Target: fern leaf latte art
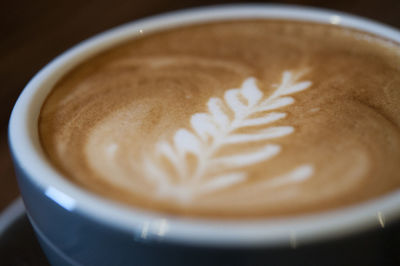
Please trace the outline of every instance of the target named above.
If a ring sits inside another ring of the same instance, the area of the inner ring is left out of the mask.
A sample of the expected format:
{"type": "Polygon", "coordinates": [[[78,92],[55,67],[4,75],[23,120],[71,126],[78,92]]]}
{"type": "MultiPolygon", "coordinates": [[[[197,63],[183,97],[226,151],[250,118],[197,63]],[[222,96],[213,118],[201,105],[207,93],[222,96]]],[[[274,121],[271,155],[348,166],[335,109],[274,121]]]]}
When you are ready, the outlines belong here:
{"type": "Polygon", "coordinates": [[[254,218],[277,217],[313,213],[341,208],[373,199],[400,189],[400,45],[363,32],[335,26],[304,22],[262,19],[225,21],[187,26],[146,34],[118,45],[84,62],[65,75],[54,87],[43,105],[39,119],[39,133],[43,147],[53,165],[68,179],[86,189],[116,201],[142,209],[189,217],[224,218],[254,218]]]}
{"type": "MultiPolygon", "coordinates": [[[[301,91],[309,87],[311,83],[310,81],[296,83],[291,72],[287,71],[283,74],[282,82],[270,96],[263,100],[263,94],[256,85],[254,78],[247,78],[240,88],[227,90],[224,94],[224,100],[217,98],[211,98],[207,104],[209,113],[195,113],[190,119],[193,133],[185,129],[180,129],[174,134],[172,147],[168,142],[162,141],[156,143],[156,153],[166,158],[176,171],[169,173],[165,168],[161,168],[146,157],[144,162],[148,177],[156,183],[160,196],[167,196],[178,199],[184,203],[199,194],[209,193],[242,183],[249,177],[245,171],[232,171],[232,169],[255,164],[265,161],[280,153],[281,146],[274,144],[267,144],[249,152],[241,153],[232,155],[230,154],[219,157],[214,155],[226,146],[273,139],[286,136],[294,132],[293,126],[286,126],[268,127],[269,124],[284,118],[287,113],[279,112],[267,112],[292,104],[294,99],[286,96],[301,91]],[[196,167],[190,172],[186,156],[189,152],[196,157],[196,167]],[[261,129],[252,133],[237,134],[233,132],[246,127],[257,127],[261,129]],[[233,114],[233,119],[229,119],[227,111],[228,106],[233,114]],[[176,183],[172,183],[173,177],[178,177],[176,183]],[[261,112],[261,116],[250,118],[261,112]],[[202,180],[209,175],[208,181],[202,180]],[[241,96],[246,103],[242,103],[241,96]]],[[[305,177],[311,176],[312,166],[302,166],[308,173],[305,177]]],[[[295,179],[304,174],[295,172],[295,179]]]]}

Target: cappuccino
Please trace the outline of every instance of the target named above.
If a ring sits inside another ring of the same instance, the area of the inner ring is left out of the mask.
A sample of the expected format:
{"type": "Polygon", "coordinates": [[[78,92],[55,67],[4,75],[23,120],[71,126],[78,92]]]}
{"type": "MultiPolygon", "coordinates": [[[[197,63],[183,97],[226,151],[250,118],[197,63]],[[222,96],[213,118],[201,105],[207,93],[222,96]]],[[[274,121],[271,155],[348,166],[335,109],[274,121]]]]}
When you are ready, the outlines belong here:
{"type": "Polygon", "coordinates": [[[259,19],[226,21],[186,26],[143,35],[114,47],[84,62],[65,75],[55,86],[43,105],[39,119],[39,134],[42,145],[50,161],[65,177],[82,187],[107,198],[142,209],[183,216],[215,218],[260,218],[314,213],[348,206],[375,198],[400,188],[400,45],[367,33],[341,27],[307,22],[259,19]]]}

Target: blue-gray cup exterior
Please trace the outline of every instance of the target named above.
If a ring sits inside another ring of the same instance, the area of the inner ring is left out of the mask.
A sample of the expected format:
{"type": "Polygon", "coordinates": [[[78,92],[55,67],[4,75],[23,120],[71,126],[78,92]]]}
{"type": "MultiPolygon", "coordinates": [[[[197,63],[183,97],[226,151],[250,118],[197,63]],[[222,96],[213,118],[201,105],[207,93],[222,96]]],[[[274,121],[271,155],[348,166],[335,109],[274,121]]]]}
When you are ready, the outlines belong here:
{"type": "Polygon", "coordinates": [[[187,265],[276,265],[398,265],[400,258],[398,243],[400,242],[400,222],[389,223],[387,229],[375,228],[351,235],[303,245],[272,246],[242,247],[207,246],[207,245],[194,246],[190,244],[174,243],[155,239],[146,241],[140,233],[131,232],[106,225],[81,213],[69,210],[45,195],[43,190],[30,181],[29,175],[16,165],[16,171],[21,192],[23,196],[29,219],[36,233],[38,239],[51,265],[187,265]]]}
{"type": "Polygon", "coordinates": [[[289,265],[293,264],[312,265],[362,264],[367,265],[382,263],[400,262],[398,251],[392,248],[400,243],[398,220],[400,213],[400,191],[396,192],[376,200],[336,211],[293,218],[250,221],[215,221],[174,217],[126,207],[83,190],[62,177],[50,164],[40,146],[37,130],[37,120],[41,105],[52,86],[62,75],[87,58],[115,44],[140,34],[176,26],[213,20],[251,18],[285,18],[339,24],[367,31],[400,42],[400,33],[396,30],[378,23],[333,11],[287,6],[265,5],[232,5],[179,11],[134,22],[101,34],[78,45],[58,57],[37,74],[25,88],[15,106],[10,120],[9,133],[9,142],[20,189],[29,219],[50,262],[55,265],[267,265],[289,265]]]}

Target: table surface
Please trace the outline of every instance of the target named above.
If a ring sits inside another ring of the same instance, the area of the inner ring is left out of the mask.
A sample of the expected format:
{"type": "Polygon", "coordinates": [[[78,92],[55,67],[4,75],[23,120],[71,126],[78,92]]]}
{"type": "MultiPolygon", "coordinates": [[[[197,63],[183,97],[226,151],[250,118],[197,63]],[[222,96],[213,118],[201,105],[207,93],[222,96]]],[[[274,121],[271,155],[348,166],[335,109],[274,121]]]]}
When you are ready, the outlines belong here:
{"type": "MultiPolygon", "coordinates": [[[[122,1],[118,0],[110,1],[105,0],[89,1],[35,1],[23,0],[21,1],[3,1],[0,5],[0,68],[1,87],[0,92],[0,211],[19,195],[18,189],[7,144],[7,124],[12,107],[25,84],[47,63],[53,58],[70,47],[95,34],[120,24],[143,17],[167,11],[202,5],[208,5],[230,3],[234,1],[184,1],[170,0],[122,1]]],[[[334,9],[362,16],[382,22],[400,29],[400,0],[373,0],[355,1],[341,0],[331,1],[309,0],[299,0],[297,1],[273,1],[277,3],[304,5],[334,9]]],[[[251,1],[267,3],[267,1],[251,1]]]]}

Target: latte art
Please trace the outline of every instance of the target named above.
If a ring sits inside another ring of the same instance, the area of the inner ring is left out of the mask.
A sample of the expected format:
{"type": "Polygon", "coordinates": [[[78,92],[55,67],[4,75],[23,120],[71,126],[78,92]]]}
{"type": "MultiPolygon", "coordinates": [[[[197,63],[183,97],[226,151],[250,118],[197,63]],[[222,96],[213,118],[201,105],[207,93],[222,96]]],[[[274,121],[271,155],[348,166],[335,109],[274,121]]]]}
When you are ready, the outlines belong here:
{"type": "MultiPolygon", "coordinates": [[[[173,135],[173,146],[165,141],[156,142],[156,152],[158,156],[158,160],[167,159],[170,164],[175,171],[168,173],[167,166],[161,167],[148,158],[144,158],[144,166],[147,173],[146,177],[155,183],[160,196],[168,196],[179,200],[184,203],[199,194],[205,194],[220,190],[243,182],[249,177],[245,171],[231,171],[236,169],[266,161],[280,153],[281,145],[267,144],[250,151],[232,155],[214,156],[218,151],[226,146],[273,139],[290,135],[295,129],[291,126],[275,126],[268,127],[269,124],[284,118],[287,114],[283,112],[272,112],[272,111],[292,104],[295,100],[288,95],[304,90],[312,84],[308,81],[296,83],[299,75],[294,75],[287,70],[283,75],[282,81],[271,95],[264,100],[263,94],[257,86],[254,78],[249,78],[245,80],[241,88],[227,90],[224,94],[224,100],[217,98],[211,98],[207,104],[209,113],[199,113],[192,115],[190,122],[194,133],[184,129],[180,129],[173,135]],[[252,133],[235,134],[234,132],[246,127],[259,127],[260,129],[252,133]],[[193,154],[196,158],[195,167],[189,167],[187,154],[193,154]],[[233,118],[229,119],[228,107],[233,114],[233,118]],[[172,180],[176,179],[174,184],[172,180]]],[[[292,178],[283,177],[270,179],[271,185],[279,183],[290,183],[307,178],[312,174],[313,166],[303,165],[291,173],[292,178]]]]}
{"type": "Polygon", "coordinates": [[[65,75],[56,85],[43,105],[39,120],[39,133],[43,147],[51,162],[66,178],[95,193],[137,208],[184,216],[246,218],[296,215],[340,208],[375,198],[400,188],[400,51],[399,45],[369,34],[339,27],[303,22],[266,20],[239,20],[187,26],[144,35],[112,48],[86,61],[65,75]]]}

